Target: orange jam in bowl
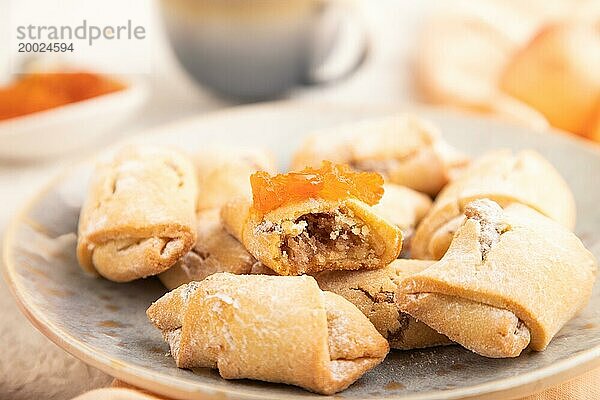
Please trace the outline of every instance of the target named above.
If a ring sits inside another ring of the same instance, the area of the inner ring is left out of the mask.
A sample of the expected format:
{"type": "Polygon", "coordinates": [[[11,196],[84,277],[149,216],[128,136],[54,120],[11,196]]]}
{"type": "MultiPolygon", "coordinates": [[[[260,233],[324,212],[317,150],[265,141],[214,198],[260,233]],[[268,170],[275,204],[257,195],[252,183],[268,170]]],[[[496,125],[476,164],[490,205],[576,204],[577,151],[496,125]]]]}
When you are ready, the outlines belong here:
{"type": "Polygon", "coordinates": [[[6,86],[0,88],[0,121],[54,108],[64,105],[77,102],[125,89],[125,85],[110,78],[97,74],[85,72],[75,73],[37,73],[27,74],[6,86]]]}

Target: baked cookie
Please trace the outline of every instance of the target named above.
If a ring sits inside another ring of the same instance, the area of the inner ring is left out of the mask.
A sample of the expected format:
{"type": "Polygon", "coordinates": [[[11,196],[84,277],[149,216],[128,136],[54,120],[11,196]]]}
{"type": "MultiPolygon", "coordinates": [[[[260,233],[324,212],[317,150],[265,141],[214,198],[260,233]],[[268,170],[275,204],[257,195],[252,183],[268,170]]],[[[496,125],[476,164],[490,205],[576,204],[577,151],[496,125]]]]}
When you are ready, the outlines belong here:
{"type": "Polygon", "coordinates": [[[247,274],[252,272],[253,267],[258,261],[251,255],[239,241],[225,230],[221,221],[219,208],[213,208],[198,213],[196,226],[197,240],[193,248],[182,257],[174,266],[159,274],[159,279],[169,289],[173,289],[185,283],[192,281],[200,281],[217,272],[228,272],[236,274],[247,274]]]}
{"type": "Polygon", "coordinates": [[[456,342],[477,353],[489,357],[517,357],[528,344],[533,350],[542,351],[566,322],[587,304],[596,277],[597,261],[576,236],[559,223],[522,204],[512,202],[503,209],[496,203],[486,198],[468,204],[465,208],[465,218],[447,252],[440,261],[422,272],[407,277],[400,282],[396,298],[399,308],[456,342]]]}
{"type": "Polygon", "coordinates": [[[255,258],[280,275],[312,274],[326,270],[350,270],[382,268],[398,257],[402,246],[402,234],[399,228],[376,213],[369,204],[377,203],[383,192],[381,177],[373,173],[356,173],[342,166],[324,164],[321,170],[307,169],[300,172],[273,176],[260,173],[253,175],[253,201],[242,198],[230,202],[222,208],[222,216],[226,229],[241,242],[255,258]]]}
{"type": "Polygon", "coordinates": [[[159,275],[160,280],[167,288],[172,289],[191,281],[199,281],[216,272],[228,272],[238,274],[250,273],[256,260],[239,241],[224,229],[220,216],[220,207],[229,200],[241,196],[251,197],[250,175],[258,170],[275,171],[275,161],[267,151],[256,148],[227,148],[215,147],[196,152],[193,157],[198,177],[199,194],[197,205],[198,212],[196,226],[197,240],[195,246],[178,262],[172,267],[159,275]]]}
{"type": "Polygon", "coordinates": [[[94,172],[87,197],[82,207],[79,220],[77,254],[80,265],[88,272],[97,273],[110,280],[124,282],[157,274],[169,268],[192,248],[196,240],[195,223],[195,209],[197,194],[196,176],[191,162],[181,154],[173,150],[155,147],[128,147],[119,152],[111,161],[100,163],[94,172]]]}
{"type": "Polygon", "coordinates": [[[230,199],[242,196],[251,197],[251,190],[249,178],[251,174],[257,171],[266,171],[273,174],[277,171],[275,159],[266,149],[258,148],[209,147],[209,148],[195,152],[192,156],[198,178],[199,195],[198,200],[198,211],[219,208],[230,199]]]}
{"type": "Polygon", "coordinates": [[[317,393],[330,394],[343,390],[384,359],[389,349],[387,342],[355,306],[338,295],[320,290],[314,278],[308,276],[290,277],[217,273],[200,282],[191,282],[167,294],[151,305],[147,312],[148,317],[163,334],[170,347],[170,351],[178,367],[183,368],[205,367],[218,369],[224,379],[252,379],[296,385],[317,393]]]}
{"type": "Polygon", "coordinates": [[[403,245],[401,257],[406,257],[410,252],[410,243],[417,225],[429,211],[432,205],[431,199],[426,195],[406,187],[390,183],[384,184],[384,192],[380,201],[372,207],[374,210],[383,217],[400,228],[403,236],[403,245]]]}
{"type": "Polygon", "coordinates": [[[461,176],[449,184],[437,197],[430,211],[417,228],[411,246],[411,257],[422,259],[440,259],[448,248],[458,226],[462,223],[464,207],[473,200],[487,198],[495,201],[502,206],[515,202],[526,205],[557,221],[570,230],[575,226],[576,211],[574,197],[566,182],[549,162],[535,151],[522,151],[515,154],[508,150],[501,150],[489,153],[476,160],[461,176]]]}
{"type": "Polygon", "coordinates": [[[346,164],[359,171],[375,171],[381,174],[387,182],[403,185],[418,191],[432,195],[437,194],[445,184],[461,170],[468,162],[467,158],[445,142],[435,126],[413,115],[404,114],[390,117],[370,120],[342,126],[313,134],[307,138],[296,152],[292,162],[292,169],[298,170],[307,166],[318,167],[323,160],[346,164]]]}
{"type": "Polygon", "coordinates": [[[368,317],[380,334],[388,340],[391,348],[405,350],[450,344],[449,339],[400,310],[395,302],[395,297],[399,282],[406,277],[424,270],[432,265],[435,261],[415,260],[396,260],[386,267],[378,270],[352,271],[327,271],[317,274],[315,278],[321,289],[335,293],[343,297],[352,303],[368,317]]]}

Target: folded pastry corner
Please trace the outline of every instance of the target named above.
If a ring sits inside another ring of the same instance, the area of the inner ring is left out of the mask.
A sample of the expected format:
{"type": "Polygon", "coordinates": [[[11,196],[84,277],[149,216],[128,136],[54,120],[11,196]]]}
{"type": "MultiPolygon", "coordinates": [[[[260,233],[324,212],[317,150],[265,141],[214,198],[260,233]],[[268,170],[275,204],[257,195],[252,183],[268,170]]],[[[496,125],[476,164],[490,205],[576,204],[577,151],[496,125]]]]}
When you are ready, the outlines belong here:
{"type": "Polygon", "coordinates": [[[377,270],[353,271],[325,271],[314,276],[321,289],[335,293],[343,297],[352,303],[367,316],[381,335],[387,339],[391,348],[405,350],[437,346],[451,343],[447,337],[438,333],[423,323],[414,319],[409,315],[401,311],[395,301],[396,292],[398,288],[398,283],[405,277],[422,271],[433,264],[433,261],[415,260],[395,260],[385,268],[377,270]]]}
{"type": "Polygon", "coordinates": [[[484,356],[491,358],[504,358],[517,357],[530,344],[530,330],[510,311],[454,296],[449,296],[437,293],[419,293],[400,296],[398,302],[398,307],[411,315],[419,316],[419,321],[436,332],[442,332],[457,343],[470,350],[484,356]]]}
{"type": "Polygon", "coordinates": [[[409,254],[410,250],[410,242],[417,224],[423,219],[430,209],[432,205],[430,197],[407,187],[390,183],[385,183],[383,196],[379,202],[373,206],[373,209],[383,217],[397,226],[401,229],[403,237],[403,245],[401,257],[409,254]]]}
{"type": "Polygon", "coordinates": [[[562,224],[569,229],[574,229],[576,213],[574,197],[568,185],[553,166],[537,152],[528,150],[514,154],[508,150],[499,150],[487,154],[476,160],[456,179],[447,185],[437,197],[430,211],[418,226],[411,243],[411,257],[422,259],[440,259],[448,248],[456,230],[463,220],[464,207],[474,200],[488,198],[503,206],[513,203],[520,203],[530,207],[562,224]]]}
{"type": "Polygon", "coordinates": [[[253,185],[254,201],[241,198],[231,201],[222,208],[221,213],[226,229],[241,242],[255,258],[280,275],[312,274],[325,270],[350,270],[382,268],[398,257],[402,246],[402,234],[399,228],[376,213],[366,201],[373,203],[377,201],[375,193],[382,188],[377,174],[349,172],[345,167],[326,164],[322,170],[309,170],[272,177],[263,175],[259,179],[264,179],[267,186],[259,187],[253,185]],[[348,195],[351,189],[345,187],[346,184],[357,185],[354,189],[361,190],[372,198],[362,200],[360,192],[356,197],[348,195]],[[362,182],[374,179],[371,183],[362,182]]]}
{"type": "Polygon", "coordinates": [[[197,240],[193,248],[182,257],[174,266],[159,274],[159,279],[169,289],[173,289],[191,281],[200,281],[217,272],[228,272],[236,274],[246,274],[251,273],[257,261],[245,248],[239,241],[225,230],[221,221],[219,208],[212,208],[198,213],[196,226],[197,240]]]}
{"type": "Polygon", "coordinates": [[[290,277],[217,273],[200,282],[192,282],[182,286],[167,294],[151,305],[147,312],[148,318],[164,335],[178,368],[206,367],[218,369],[224,379],[252,379],[296,385],[317,393],[332,394],[343,390],[384,359],[389,349],[387,342],[356,307],[338,295],[321,291],[312,277],[306,276],[290,277]]]}
{"type": "Polygon", "coordinates": [[[196,176],[190,161],[174,150],[149,146],[126,147],[109,162],[99,163],[93,175],[89,191],[80,213],[78,232],[77,257],[83,269],[117,282],[124,282],[157,274],[169,268],[194,245],[196,238],[194,213],[197,193],[196,176]]]}
{"type": "Polygon", "coordinates": [[[597,270],[597,261],[576,236],[562,225],[527,206],[517,203],[509,204],[503,209],[496,203],[486,198],[469,203],[465,208],[465,216],[447,252],[442,259],[424,271],[407,277],[400,282],[396,298],[400,309],[470,350],[488,357],[516,357],[528,345],[535,351],[543,351],[555,335],[589,301],[597,270]]]}
{"type": "Polygon", "coordinates": [[[308,137],[295,154],[292,163],[292,169],[298,170],[307,166],[318,167],[323,160],[347,164],[358,171],[375,171],[381,174],[387,182],[403,185],[433,196],[468,164],[468,159],[444,141],[435,126],[411,114],[401,114],[384,118],[374,119],[339,127],[323,132],[318,132],[308,137]]]}

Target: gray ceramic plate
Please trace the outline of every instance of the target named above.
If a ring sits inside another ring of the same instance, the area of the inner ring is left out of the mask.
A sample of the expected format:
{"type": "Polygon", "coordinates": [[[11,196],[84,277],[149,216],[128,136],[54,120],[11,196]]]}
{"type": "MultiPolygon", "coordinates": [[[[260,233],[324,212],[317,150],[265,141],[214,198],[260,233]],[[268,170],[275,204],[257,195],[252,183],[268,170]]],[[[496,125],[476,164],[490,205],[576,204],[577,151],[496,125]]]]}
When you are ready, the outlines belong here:
{"type": "MultiPolygon", "coordinates": [[[[157,279],[149,279],[127,284],[119,284],[87,276],[78,267],[74,254],[77,217],[92,162],[68,170],[36,197],[15,220],[6,236],[5,249],[6,277],[24,312],[43,333],[70,353],[118,378],[147,389],[177,398],[228,399],[268,399],[321,397],[294,387],[250,381],[224,381],[212,370],[187,371],[176,368],[159,333],[146,320],[145,311],[149,304],[166,292],[157,279]]],[[[597,284],[591,304],[558,334],[544,353],[527,352],[518,358],[502,360],[486,359],[456,346],[409,352],[393,351],[384,362],[337,397],[343,398],[446,399],[468,398],[507,399],[529,394],[572,377],[600,363],[600,291],[597,284]]],[[[145,142],[172,144],[191,150],[215,143],[244,145],[257,144],[269,147],[280,157],[283,166],[303,135],[313,129],[401,110],[393,107],[345,107],[319,104],[275,103],[225,111],[171,125],[137,139],[145,142]]],[[[417,112],[436,122],[450,142],[473,155],[498,147],[535,148],[551,160],[567,179],[576,195],[579,213],[577,233],[596,255],[600,257],[600,187],[598,180],[600,169],[600,151],[595,147],[560,134],[537,133],[495,121],[425,109],[417,112]]]]}

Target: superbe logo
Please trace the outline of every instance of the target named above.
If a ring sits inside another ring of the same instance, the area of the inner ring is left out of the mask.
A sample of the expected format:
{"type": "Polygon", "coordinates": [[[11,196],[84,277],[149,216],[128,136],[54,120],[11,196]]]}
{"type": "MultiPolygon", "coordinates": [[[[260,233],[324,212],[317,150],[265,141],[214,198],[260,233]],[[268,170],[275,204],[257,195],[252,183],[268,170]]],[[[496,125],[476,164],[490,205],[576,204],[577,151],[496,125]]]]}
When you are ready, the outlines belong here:
{"type": "Polygon", "coordinates": [[[16,27],[16,38],[19,40],[44,41],[56,41],[85,40],[91,47],[98,40],[142,40],[146,38],[146,28],[140,25],[136,25],[129,19],[124,25],[99,25],[89,24],[85,18],[80,25],[75,26],[65,25],[58,26],[50,25],[36,25],[30,24],[26,26],[22,25],[16,27]]]}

